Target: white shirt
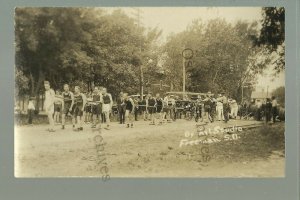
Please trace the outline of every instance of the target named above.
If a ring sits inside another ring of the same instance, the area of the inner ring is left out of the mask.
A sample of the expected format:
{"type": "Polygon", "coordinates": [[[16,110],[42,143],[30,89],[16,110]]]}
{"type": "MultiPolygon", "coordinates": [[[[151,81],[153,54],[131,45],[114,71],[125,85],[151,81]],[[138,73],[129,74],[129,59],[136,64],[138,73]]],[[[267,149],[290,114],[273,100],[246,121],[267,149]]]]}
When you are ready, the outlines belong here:
{"type": "Polygon", "coordinates": [[[273,101],[272,99],[272,107],[276,107],[277,106],[277,102],[275,98],[273,101]]]}
{"type": "Polygon", "coordinates": [[[34,107],[33,101],[30,100],[28,105],[28,109],[33,110],[35,110],[35,105],[34,107]]]}
{"type": "Polygon", "coordinates": [[[50,104],[54,105],[55,97],[55,93],[53,89],[48,89],[50,90],[45,91],[45,100],[44,105],[46,109],[52,105],[50,104]]]}

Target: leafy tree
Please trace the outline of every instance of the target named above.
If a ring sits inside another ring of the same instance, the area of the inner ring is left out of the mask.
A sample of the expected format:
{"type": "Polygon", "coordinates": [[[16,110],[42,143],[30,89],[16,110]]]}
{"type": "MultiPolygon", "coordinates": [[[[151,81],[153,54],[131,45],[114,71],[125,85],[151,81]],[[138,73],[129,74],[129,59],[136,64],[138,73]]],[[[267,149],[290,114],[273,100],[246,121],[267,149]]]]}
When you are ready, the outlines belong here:
{"type": "Polygon", "coordinates": [[[14,95],[19,96],[24,95],[28,93],[29,89],[29,79],[24,75],[22,71],[17,69],[15,72],[15,90],[16,94],[14,95]]]}
{"type": "Polygon", "coordinates": [[[142,27],[138,28],[135,24],[135,20],[129,17],[119,10],[107,14],[103,9],[94,8],[16,8],[15,13],[16,55],[16,69],[22,71],[23,75],[29,79],[29,94],[37,96],[42,90],[42,84],[45,79],[49,80],[54,89],[61,89],[63,83],[68,83],[71,85],[79,84],[86,91],[91,89],[94,85],[98,85],[106,87],[115,95],[122,90],[132,93],[138,92],[139,72],[139,66],[143,64],[146,57],[151,57],[153,54],[153,45],[159,34],[158,29],[146,30],[142,27]]]}
{"type": "Polygon", "coordinates": [[[266,45],[271,54],[272,52],[278,56],[278,57],[274,62],[274,69],[278,72],[280,72],[285,69],[285,11],[284,7],[264,7],[263,9],[262,7],[262,12],[263,18],[261,22],[262,28],[261,28],[259,36],[255,39],[257,47],[258,46],[266,45]]]}
{"type": "Polygon", "coordinates": [[[233,25],[222,19],[215,19],[204,23],[200,20],[195,21],[184,31],[169,38],[164,48],[166,54],[165,69],[171,72],[168,78],[175,86],[176,90],[181,90],[182,78],[177,79],[182,73],[182,58],[181,53],[184,48],[190,48],[194,50],[194,56],[192,59],[193,65],[186,68],[187,74],[187,91],[204,92],[210,91],[214,93],[218,93],[225,90],[231,96],[239,100],[241,99],[240,93],[243,86],[246,82],[255,82],[255,75],[268,65],[269,59],[258,59],[261,54],[268,58],[268,54],[264,53],[263,48],[253,47],[253,38],[257,33],[257,24],[240,21],[233,25]]]}

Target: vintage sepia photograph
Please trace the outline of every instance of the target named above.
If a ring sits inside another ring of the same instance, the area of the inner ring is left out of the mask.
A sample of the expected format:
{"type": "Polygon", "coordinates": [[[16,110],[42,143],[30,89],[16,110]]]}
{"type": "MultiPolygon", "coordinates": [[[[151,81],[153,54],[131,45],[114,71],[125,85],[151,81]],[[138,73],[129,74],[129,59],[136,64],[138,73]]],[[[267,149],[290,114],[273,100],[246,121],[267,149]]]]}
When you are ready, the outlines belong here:
{"type": "Polygon", "coordinates": [[[134,177],[143,178],[230,178],[285,177],[285,9],[281,7],[36,7],[16,7],[15,12],[15,83],[14,114],[15,118],[14,147],[14,170],[16,178],[61,177],[95,177],[105,181],[119,177],[130,178],[134,177]]]}

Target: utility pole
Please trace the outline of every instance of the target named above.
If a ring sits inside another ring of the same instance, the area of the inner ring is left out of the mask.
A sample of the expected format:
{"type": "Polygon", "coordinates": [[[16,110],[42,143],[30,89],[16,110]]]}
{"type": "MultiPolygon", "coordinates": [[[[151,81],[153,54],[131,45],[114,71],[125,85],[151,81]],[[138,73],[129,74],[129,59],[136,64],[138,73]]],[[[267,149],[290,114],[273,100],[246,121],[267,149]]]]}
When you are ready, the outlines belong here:
{"type": "Polygon", "coordinates": [[[242,81],[242,98],[241,102],[243,105],[244,99],[244,93],[243,95],[244,91],[244,83],[242,81]]]}
{"type": "Polygon", "coordinates": [[[193,50],[189,48],[185,48],[182,52],[183,62],[183,91],[182,89],[183,93],[183,97],[185,93],[186,83],[186,63],[188,63],[188,67],[190,67],[191,60],[193,56],[193,50]]]}
{"type": "Polygon", "coordinates": [[[183,58],[183,90],[182,88],[183,93],[185,93],[186,81],[186,75],[185,77],[186,73],[185,70],[186,72],[185,65],[185,58],[183,58]]]}
{"type": "Polygon", "coordinates": [[[267,96],[266,98],[268,98],[268,90],[269,86],[268,84],[267,87],[267,92],[266,96],[267,96]]]}
{"type": "MultiPolygon", "coordinates": [[[[141,100],[143,100],[144,86],[143,88],[144,82],[143,70],[142,63],[139,67],[140,75],[140,81],[139,85],[140,89],[141,100]]],[[[141,27],[140,23],[141,13],[140,8],[134,8],[135,12],[136,11],[133,15],[136,17],[137,21],[138,32],[139,30],[140,32],[140,25],[141,27]]],[[[139,40],[139,51],[141,57],[142,51],[142,37],[140,37],[139,40]]]]}

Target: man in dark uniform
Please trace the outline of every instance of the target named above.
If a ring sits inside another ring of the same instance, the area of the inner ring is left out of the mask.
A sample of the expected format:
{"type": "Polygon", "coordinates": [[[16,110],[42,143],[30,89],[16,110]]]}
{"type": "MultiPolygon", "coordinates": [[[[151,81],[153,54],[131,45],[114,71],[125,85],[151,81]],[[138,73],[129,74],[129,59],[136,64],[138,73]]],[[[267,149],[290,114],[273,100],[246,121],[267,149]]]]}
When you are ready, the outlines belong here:
{"type": "Polygon", "coordinates": [[[72,120],[73,128],[75,128],[75,119],[73,115],[74,107],[74,97],[73,93],[69,90],[69,86],[68,84],[64,84],[64,92],[62,94],[63,100],[62,104],[63,102],[62,109],[63,107],[62,120],[62,129],[66,128],[65,127],[65,119],[66,115],[71,114],[72,116],[72,120]]]}
{"type": "Polygon", "coordinates": [[[225,94],[225,92],[222,92],[222,100],[223,106],[224,120],[226,124],[229,120],[229,110],[230,110],[229,106],[228,99],[225,94]]]}
{"type": "Polygon", "coordinates": [[[272,103],[270,98],[267,98],[265,108],[266,124],[267,123],[271,121],[272,111],[272,103]]]}
{"type": "Polygon", "coordinates": [[[211,100],[209,95],[206,95],[206,98],[203,100],[204,104],[204,108],[205,116],[206,116],[208,121],[211,122],[212,122],[211,113],[211,100]]]}
{"type": "Polygon", "coordinates": [[[272,96],[272,113],[273,123],[277,122],[276,121],[276,117],[278,116],[278,110],[277,106],[278,108],[276,97],[274,96],[272,96]]]}
{"type": "Polygon", "coordinates": [[[156,109],[157,117],[156,117],[159,121],[159,125],[162,125],[162,120],[164,119],[162,119],[163,103],[163,99],[161,98],[159,93],[157,93],[156,96],[156,109]]]}
{"type": "Polygon", "coordinates": [[[85,122],[88,123],[92,122],[92,114],[93,116],[92,112],[93,114],[92,107],[92,101],[93,101],[92,97],[92,93],[88,93],[87,96],[87,102],[85,106],[85,122]]]}
{"type": "Polygon", "coordinates": [[[156,109],[156,105],[157,105],[155,97],[154,97],[150,94],[149,93],[148,106],[148,111],[150,115],[151,122],[150,125],[155,125],[155,119],[156,109]]]}
{"type": "Polygon", "coordinates": [[[134,103],[134,113],[135,121],[138,121],[138,113],[140,112],[139,109],[139,102],[141,101],[140,98],[141,97],[137,97],[133,99],[134,103]]]}
{"type": "Polygon", "coordinates": [[[133,117],[135,106],[134,102],[130,97],[129,98],[127,93],[125,93],[124,96],[125,110],[126,108],[125,112],[125,116],[126,120],[127,128],[131,127],[130,126],[130,124],[132,129],[133,127],[133,117]]]}
{"type": "Polygon", "coordinates": [[[84,110],[84,107],[86,103],[86,99],[85,95],[80,92],[80,88],[79,86],[75,86],[74,97],[74,106],[75,104],[74,112],[74,116],[77,120],[77,129],[75,129],[73,130],[82,131],[83,129],[83,118],[82,118],[84,110]]]}
{"type": "Polygon", "coordinates": [[[143,116],[143,120],[146,121],[148,120],[148,112],[147,108],[148,104],[148,94],[144,99],[139,102],[139,108],[140,112],[143,116]]]}
{"type": "Polygon", "coordinates": [[[195,119],[197,123],[200,118],[202,123],[203,120],[202,113],[202,107],[201,96],[199,95],[197,99],[195,104],[196,110],[196,115],[195,119]]]}
{"type": "Polygon", "coordinates": [[[120,125],[121,124],[125,124],[125,108],[126,110],[125,106],[126,106],[124,102],[124,96],[123,92],[120,92],[119,97],[117,99],[117,105],[119,116],[120,125]]]}

